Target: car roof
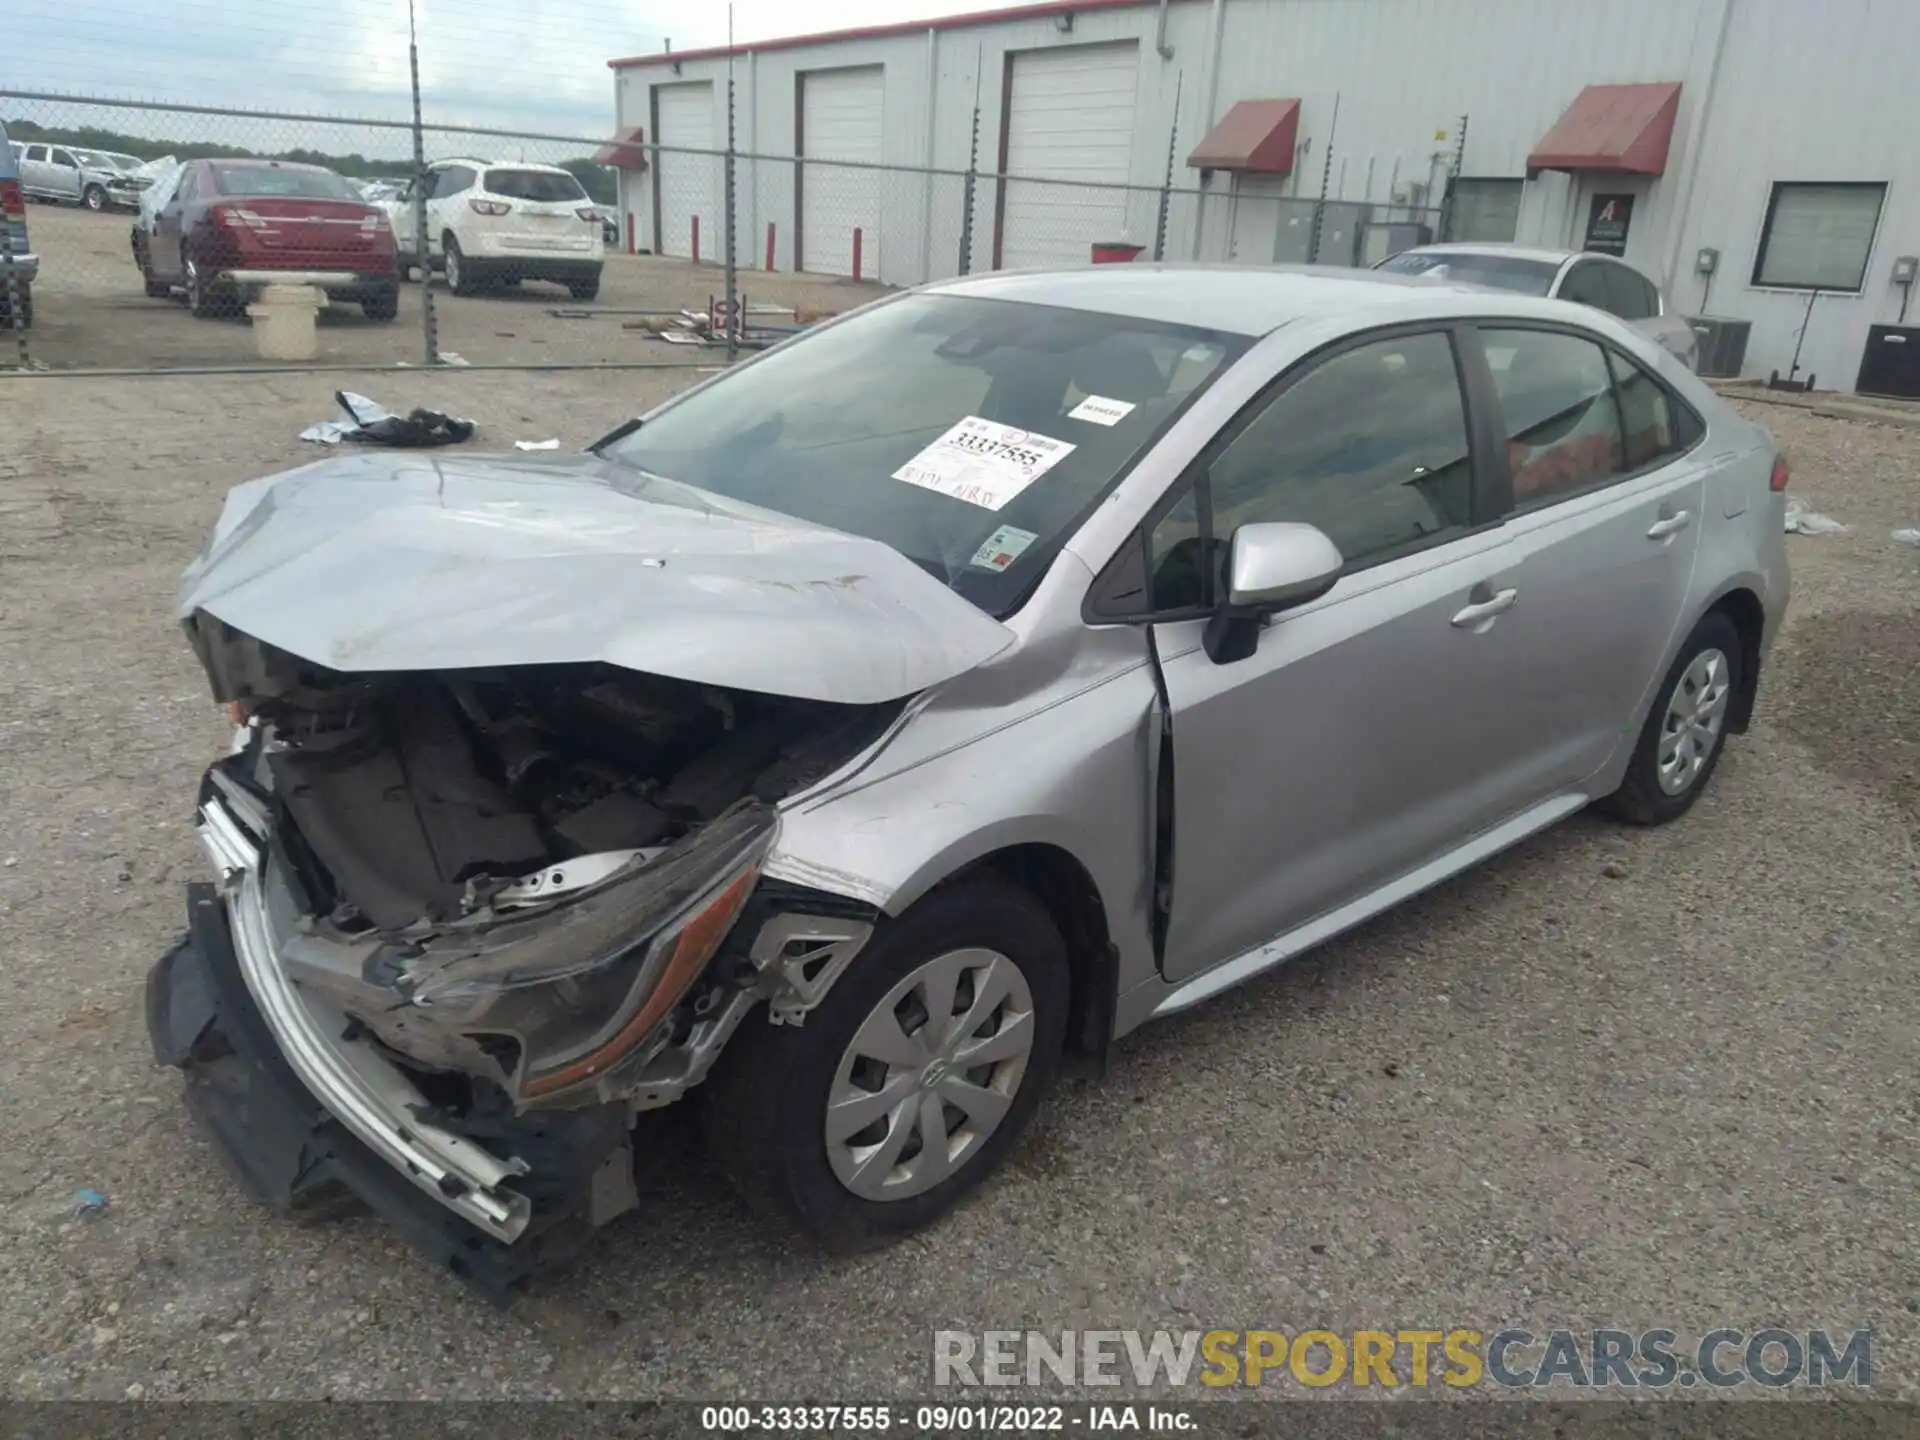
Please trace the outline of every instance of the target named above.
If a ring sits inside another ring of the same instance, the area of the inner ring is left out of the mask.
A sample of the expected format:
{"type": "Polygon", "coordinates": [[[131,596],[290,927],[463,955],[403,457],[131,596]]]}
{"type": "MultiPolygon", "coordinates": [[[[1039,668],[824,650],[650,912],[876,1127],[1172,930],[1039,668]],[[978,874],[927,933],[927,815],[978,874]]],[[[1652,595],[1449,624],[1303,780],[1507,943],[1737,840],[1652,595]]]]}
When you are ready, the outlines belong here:
{"type": "Polygon", "coordinates": [[[1542,247],[1503,242],[1445,242],[1415,247],[1400,254],[1476,255],[1538,261],[1559,265],[1576,258],[1585,257],[1607,260],[1622,264],[1627,263],[1615,256],[1564,248],[1542,247]]]}
{"type": "Polygon", "coordinates": [[[449,157],[432,163],[428,168],[435,169],[453,165],[458,165],[483,169],[505,169],[526,170],[565,175],[572,175],[564,167],[538,162],[503,159],[486,159],[475,157],[449,157]]]}
{"type": "Polygon", "coordinates": [[[1010,272],[951,280],[923,287],[926,292],[1058,306],[1243,335],[1262,335],[1297,320],[1354,317],[1370,325],[1391,324],[1398,313],[1411,320],[1449,314],[1534,313],[1544,304],[1555,317],[1572,311],[1564,302],[1535,301],[1478,286],[1381,271],[1302,266],[1246,267],[1131,263],[1052,271],[1010,272]]]}
{"type": "Polygon", "coordinates": [[[291,162],[263,157],[234,156],[230,157],[208,157],[199,162],[214,167],[233,166],[255,168],[266,168],[335,174],[329,167],[302,162],[291,162]]]}

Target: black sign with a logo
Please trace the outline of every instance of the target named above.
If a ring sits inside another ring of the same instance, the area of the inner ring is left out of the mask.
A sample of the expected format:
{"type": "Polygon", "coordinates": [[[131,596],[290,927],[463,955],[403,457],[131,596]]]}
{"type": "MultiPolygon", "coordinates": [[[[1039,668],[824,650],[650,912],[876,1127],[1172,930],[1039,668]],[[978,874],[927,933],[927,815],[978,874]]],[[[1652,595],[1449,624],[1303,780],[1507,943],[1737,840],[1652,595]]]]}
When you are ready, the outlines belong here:
{"type": "Polygon", "coordinates": [[[1592,199],[1584,250],[1620,257],[1625,253],[1634,199],[1632,194],[1595,194],[1592,199]]]}

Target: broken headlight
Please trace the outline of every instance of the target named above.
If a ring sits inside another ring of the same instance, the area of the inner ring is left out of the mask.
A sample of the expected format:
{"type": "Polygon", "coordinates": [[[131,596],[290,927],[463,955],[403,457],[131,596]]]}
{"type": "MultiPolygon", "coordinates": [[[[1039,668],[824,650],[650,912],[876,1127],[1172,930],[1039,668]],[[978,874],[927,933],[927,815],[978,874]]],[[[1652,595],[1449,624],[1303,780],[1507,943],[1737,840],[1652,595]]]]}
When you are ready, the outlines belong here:
{"type": "Polygon", "coordinates": [[[412,954],[394,958],[393,989],[443,1025],[458,1028],[482,1044],[509,1037],[518,1051],[512,1088],[521,1102],[553,1103],[567,1091],[587,1101],[611,1098],[625,1069],[644,1062],[648,1043],[708,964],[751,893],[778,825],[767,807],[747,803],[716,819],[698,835],[604,885],[543,910],[478,917],[419,945],[412,954]]]}

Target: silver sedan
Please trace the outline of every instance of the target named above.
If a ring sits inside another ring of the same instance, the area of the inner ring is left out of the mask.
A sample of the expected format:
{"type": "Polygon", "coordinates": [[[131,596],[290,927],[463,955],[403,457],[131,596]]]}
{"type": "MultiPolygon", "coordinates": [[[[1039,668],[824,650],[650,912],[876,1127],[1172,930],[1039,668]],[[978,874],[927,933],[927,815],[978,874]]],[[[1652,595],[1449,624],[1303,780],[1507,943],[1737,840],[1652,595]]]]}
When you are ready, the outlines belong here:
{"type": "Polygon", "coordinates": [[[181,622],[239,729],[202,784],[196,818],[216,879],[189,891],[189,936],[154,969],[148,1011],[156,1054],[187,1071],[197,1108],[259,1198],[285,1204],[324,1184],[351,1188],[466,1277],[504,1287],[634,1203],[635,1122],[692,1098],[723,1167],[754,1203],[836,1246],[862,1246],[933,1221],[1001,1163],[1063,1066],[1097,1067],[1118,1036],[1231,987],[1591,804],[1638,825],[1678,819],[1708,786],[1728,736],[1745,730],[1788,595],[1780,452],[1657,345],[1594,308],[1385,275],[1138,267],[969,278],[882,300],[713,378],[575,456],[364,451],[237,488],[181,592],[181,622]]]}

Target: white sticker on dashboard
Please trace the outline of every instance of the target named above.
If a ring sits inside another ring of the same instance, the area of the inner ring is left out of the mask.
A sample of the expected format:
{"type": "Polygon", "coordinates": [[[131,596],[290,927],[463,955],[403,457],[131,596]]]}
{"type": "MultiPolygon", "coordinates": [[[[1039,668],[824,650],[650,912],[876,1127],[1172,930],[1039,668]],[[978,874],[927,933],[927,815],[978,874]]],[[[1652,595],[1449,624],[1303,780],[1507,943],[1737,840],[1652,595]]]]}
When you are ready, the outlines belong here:
{"type": "Polygon", "coordinates": [[[1095,395],[1089,395],[1069,413],[1069,418],[1090,422],[1110,427],[1116,424],[1136,407],[1133,403],[1095,395]]]}
{"type": "Polygon", "coordinates": [[[1077,448],[1074,444],[969,415],[893,473],[892,478],[997,512],[1077,448]]]}
{"type": "Polygon", "coordinates": [[[969,562],[970,566],[996,571],[1004,571],[1010,568],[1019,557],[1038,537],[1035,533],[1011,526],[1001,526],[979,546],[969,562]]]}

